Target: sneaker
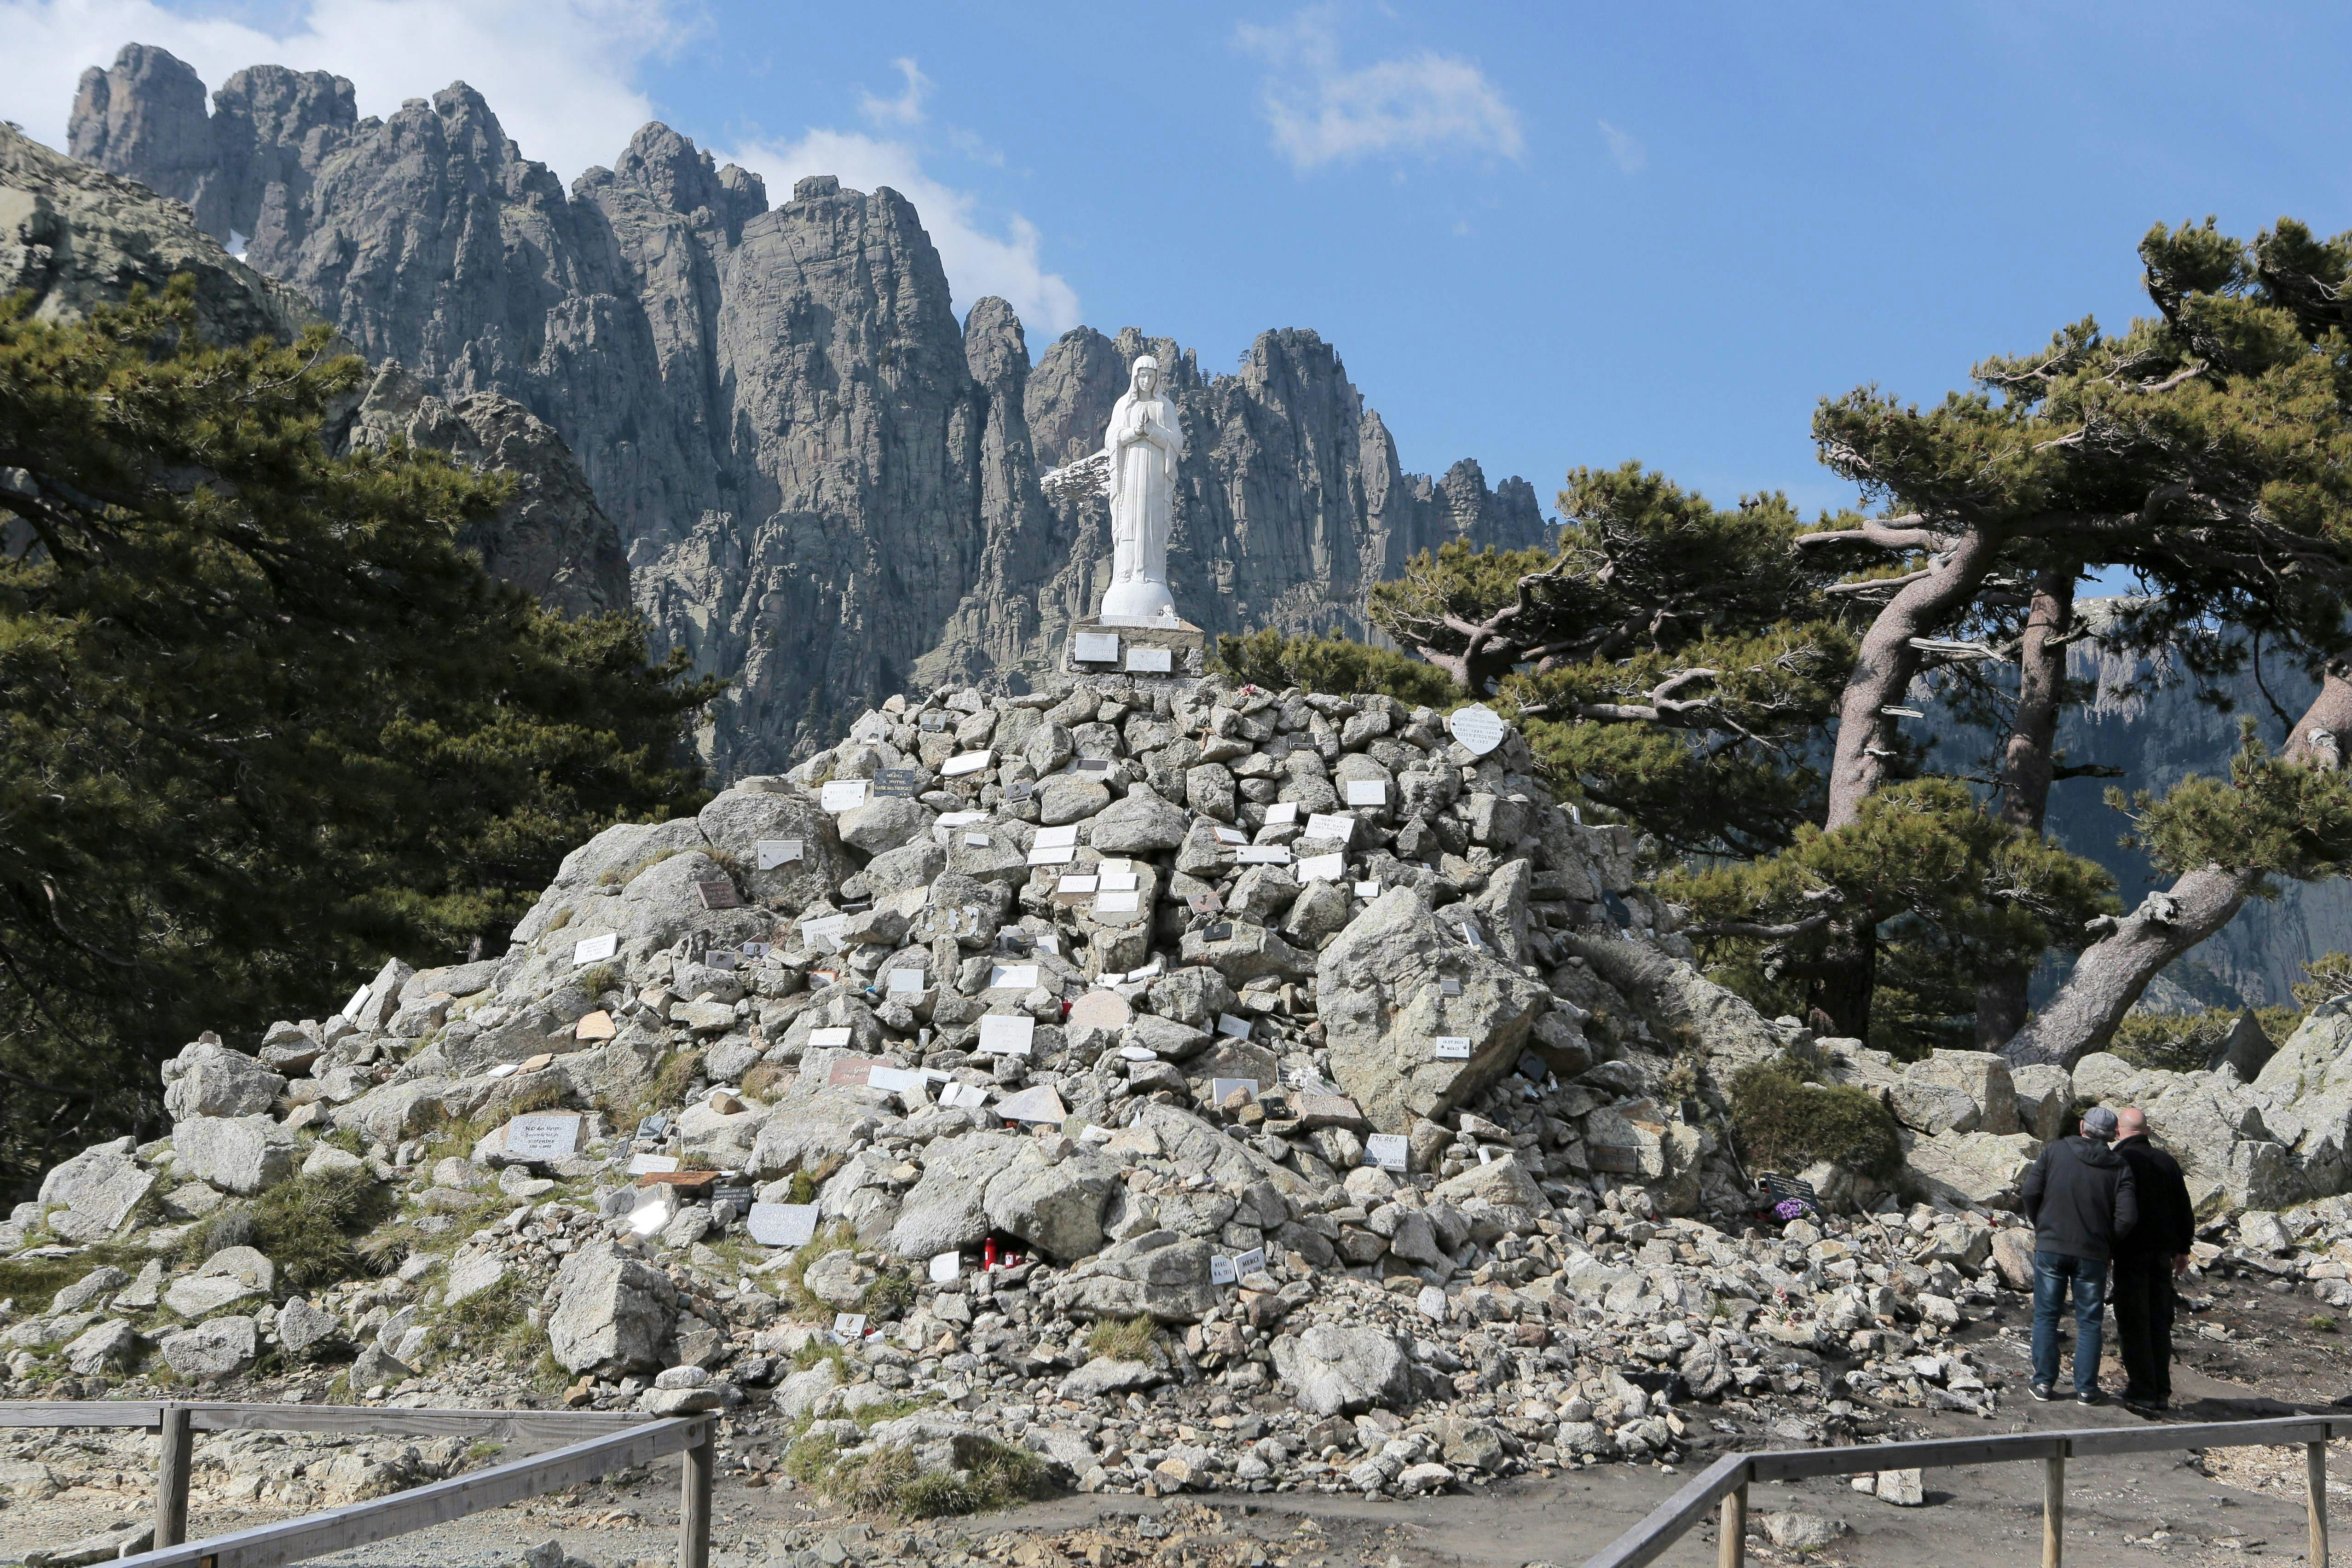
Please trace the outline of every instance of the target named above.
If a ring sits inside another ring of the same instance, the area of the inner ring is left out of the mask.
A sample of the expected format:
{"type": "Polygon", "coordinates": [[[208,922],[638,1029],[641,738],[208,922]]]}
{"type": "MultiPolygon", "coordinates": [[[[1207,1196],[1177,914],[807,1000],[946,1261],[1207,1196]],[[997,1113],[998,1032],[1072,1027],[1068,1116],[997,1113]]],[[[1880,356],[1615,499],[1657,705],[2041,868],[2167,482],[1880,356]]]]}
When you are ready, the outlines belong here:
{"type": "Polygon", "coordinates": [[[2051,1384],[2036,1382],[2031,1387],[2032,1397],[2038,1402],[2050,1402],[2055,1396],[2051,1384]]]}
{"type": "Polygon", "coordinates": [[[2079,1391],[2074,1394],[2075,1403],[2088,1406],[2099,1405],[2106,1403],[2106,1396],[2100,1391],[2095,1389],[2086,1391],[2079,1391]]]}

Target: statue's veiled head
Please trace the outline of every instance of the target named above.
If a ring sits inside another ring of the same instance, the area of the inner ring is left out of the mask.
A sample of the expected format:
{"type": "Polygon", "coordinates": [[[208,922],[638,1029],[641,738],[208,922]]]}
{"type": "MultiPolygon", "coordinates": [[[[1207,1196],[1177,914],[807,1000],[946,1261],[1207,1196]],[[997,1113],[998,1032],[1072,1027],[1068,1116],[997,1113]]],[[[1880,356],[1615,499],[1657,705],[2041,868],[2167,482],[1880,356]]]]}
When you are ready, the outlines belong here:
{"type": "Polygon", "coordinates": [[[1153,355],[1146,354],[1136,359],[1131,368],[1130,395],[1139,398],[1150,398],[1157,395],[1160,381],[1160,363],[1153,355]]]}

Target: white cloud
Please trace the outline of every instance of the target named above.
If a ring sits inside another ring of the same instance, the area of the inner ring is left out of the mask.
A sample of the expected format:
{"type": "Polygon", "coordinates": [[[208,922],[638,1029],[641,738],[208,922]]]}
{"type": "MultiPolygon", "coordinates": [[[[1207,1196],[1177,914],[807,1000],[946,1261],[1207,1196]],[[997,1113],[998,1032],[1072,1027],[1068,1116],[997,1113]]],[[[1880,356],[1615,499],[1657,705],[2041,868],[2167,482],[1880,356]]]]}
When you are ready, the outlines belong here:
{"type": "Polygon", "coordinates": [[[1611,156],[1622,173],[1629,175],[1640,173],[1647,167],[1647,153],[1644,145],[1630,133],[1617,128],[1604,120],[1596,121],[1611,156]]]}
{"type": "Polygon", "coordinates": [[[83,67],[110,65],[121,46],[134,41],[160,46],[191,64],[210,89],[244,66],[266,63],[331,71],[353,80],[362,114],[384,114],[462,79],[482,92],[516,143],[567,179],[592,164],[610,163],[639,125],[655,117],[650,101],[633,81],[638,66],[672,49],[693,30],[667,0],[310,0],[289,8],[284,26],[272,30],[217,17],[184,15],[146,0],[0,0],[0,34],[11,41],[5,112],[42,142],[62,149],[74,87],[83,67]]]}
{"type": "Polygon", "coordinates": [[[898,57],[893,63],[902,75],[904,85],[900,95],[891,99],[880,99],[869,92],[860,91],[861,112],[877,123],[920,124],[924,118],[923,102],[932,84],[911,57],[898,57]]]}
{"type": "Polygon", "coordinates": [[[1265,83],[1263,100],[1276,145],[1301,174],[1335,162],[1351,162],[1374,154],[1410,153],[1426,157],[1461,152],[1496,153],[1516,160],[1526,148],[1518,117],[1500,89],[1473,62],[1425,50],[1351,69],[1340,66],[1337,20],[1330,7],[1315,7],[1279,26],[1242,26],[1236,35],[1240,46],[1267,61],[1274,72],[1265,83]]]}
{"type": "Polygon", "coordinates": [[[1041,258],[1041,237],[1034,223],[1014,212],[992,228],[975,195],[942,184],[923,171],[920,151],[905,142],[837,130],[812,128],[795,142],[747,143],[720,155],[762,175],[774,200],[783,200],[797,179],[813,174],[836,174],[846,188],[868,191],[886,184],[913,202],[946,269],[960,310],[966,310],[980,298],[993,293],[1009,300],[1032,335],[1055,336],[1080,322],[1077,296],[1065,278],[1045,268],[1041,258]]]}

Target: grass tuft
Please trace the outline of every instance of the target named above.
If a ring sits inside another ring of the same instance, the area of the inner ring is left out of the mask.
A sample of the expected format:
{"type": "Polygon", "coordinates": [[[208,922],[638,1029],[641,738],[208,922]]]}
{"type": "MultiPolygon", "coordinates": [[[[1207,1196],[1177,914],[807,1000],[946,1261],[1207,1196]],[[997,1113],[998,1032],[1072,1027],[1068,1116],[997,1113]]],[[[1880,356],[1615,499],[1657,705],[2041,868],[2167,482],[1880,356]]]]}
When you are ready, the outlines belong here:
{"type": "Polygon", "coordinates": [[[1147,1315],[1126,1320],[1103,1320],[1095,1324],[1087,1336],[1087,1346],[1090,1355],[1125,1361],[1148,1362],[1152,1358],[1159,1336],[1153,1321],[1147,1315]]]}

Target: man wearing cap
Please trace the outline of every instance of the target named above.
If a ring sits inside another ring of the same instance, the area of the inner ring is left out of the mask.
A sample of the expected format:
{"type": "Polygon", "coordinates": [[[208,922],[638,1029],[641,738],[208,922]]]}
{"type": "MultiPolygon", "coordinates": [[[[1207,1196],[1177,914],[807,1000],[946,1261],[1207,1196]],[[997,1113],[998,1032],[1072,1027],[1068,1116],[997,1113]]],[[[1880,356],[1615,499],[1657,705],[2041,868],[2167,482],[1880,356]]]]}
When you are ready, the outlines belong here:
{"type": "Polygon", "coordinates": [[[2117,1243],[2134,1230],[2138,1215],[2133,1167],[2107,1146],[2119,1130],[2114,1110],[2094,1106],[2080,1120],[2079,1135],[2058,1140],[2046,1148],[2027,1173],[2021,1191],[2022,1211],[2036,1228],[2032,1396],[2042,1402],[2053,1398],[2059,1363],[2058,1323],[2071,1290],[2076,1322],[2074,1374],[2076,1401],[2085,1405],[2099,1405],[2098,1372],[2102,1345],[2102,1312],[2110,1265],[2117,1243]]]}
{"type": "Polygon", "coordinates": [[[2113,1152],[2130,1166],[2140,1220],[2114,1250],[2112,1295],[2126,1378],[2122,1402],[2137,1409],[2161,1411],[2168,1407],[2175,1277],[2189,1268],[2195,1229],[2194,1206],[2177,1160],[2149,1142],[2145,1113],[2137,1107],[2126,1107],[2117,1116],[2118,1137],[2113,1152]]]}

